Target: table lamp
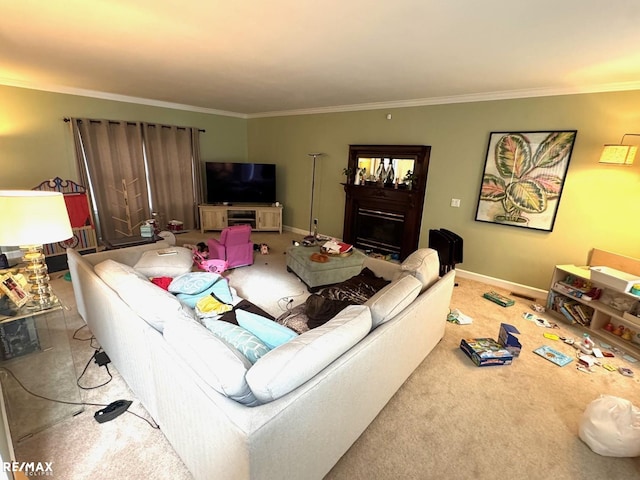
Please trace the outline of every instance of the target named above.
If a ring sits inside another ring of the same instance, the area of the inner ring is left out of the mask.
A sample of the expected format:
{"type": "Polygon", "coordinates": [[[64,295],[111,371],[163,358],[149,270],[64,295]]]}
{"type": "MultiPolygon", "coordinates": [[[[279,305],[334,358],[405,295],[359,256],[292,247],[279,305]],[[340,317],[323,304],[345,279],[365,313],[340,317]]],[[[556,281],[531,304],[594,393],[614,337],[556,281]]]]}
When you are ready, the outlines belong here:
{"type": "Polygon", "coordinates": [[[2,225],[0,229],[0,245],[13,246],[19,246],[23,253],[22,260],[26,263],[25,272],[33,300],[30,306],[34,308],[45,309],[54,305],[57,301],[50,288],[48,270],[43,252],[43,244],[53,243],[70,239],[73,235],[67,210],[63,195],[59,192],[23,190],[0,190],[0,214],[2,218],[2,225]]]}

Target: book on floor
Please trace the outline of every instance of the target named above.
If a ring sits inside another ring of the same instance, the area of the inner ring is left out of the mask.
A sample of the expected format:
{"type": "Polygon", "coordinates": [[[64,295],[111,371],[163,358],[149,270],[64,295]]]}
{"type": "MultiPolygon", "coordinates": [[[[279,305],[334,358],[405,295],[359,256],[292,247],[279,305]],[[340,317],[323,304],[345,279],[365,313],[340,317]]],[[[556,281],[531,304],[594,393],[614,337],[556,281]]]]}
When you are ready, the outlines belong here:
{"type": "Polygon", "coordinates": [[[534,354],[535,353],[552,362],[562,367],[570,363],[573,359],[569,356],[554,349],[548,346],[544,345],[534,350],[534,354]]]}

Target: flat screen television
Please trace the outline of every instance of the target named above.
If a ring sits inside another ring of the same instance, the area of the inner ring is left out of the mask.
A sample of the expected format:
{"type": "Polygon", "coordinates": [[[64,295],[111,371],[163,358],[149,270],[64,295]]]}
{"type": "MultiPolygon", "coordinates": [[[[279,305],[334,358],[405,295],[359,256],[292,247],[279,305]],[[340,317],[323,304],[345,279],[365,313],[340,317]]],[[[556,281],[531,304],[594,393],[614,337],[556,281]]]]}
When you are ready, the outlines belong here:
{"type": "Polygon", "coordinates": [[[211,204],[230,203],[248,203],[269,204],[276,202],[276,164],[250,163],[214,162],[206,162],[207,203],[211,204]]]}

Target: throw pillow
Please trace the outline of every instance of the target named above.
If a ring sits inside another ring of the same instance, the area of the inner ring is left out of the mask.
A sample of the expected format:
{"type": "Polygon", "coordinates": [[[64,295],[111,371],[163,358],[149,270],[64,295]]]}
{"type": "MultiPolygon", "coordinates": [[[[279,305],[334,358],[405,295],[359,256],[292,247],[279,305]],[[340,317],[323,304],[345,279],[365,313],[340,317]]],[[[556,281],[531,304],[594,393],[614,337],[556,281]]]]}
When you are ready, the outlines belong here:
{"type": "Polygon", "coordinates": [[[274,349],[299,335],[296,332],[273,321],[249,312],[241,310],[236,310],[236,318],[239,325],[249,331],[257,337],[271,349],[274,349]]]}
{"type": "Polygon", "coordinates": [[[308,381],[359,342],[368,334],[371,328],[371,316],[368,306],[354,305],[344,309],[335,317],[322,326],[304,333],[276,349],[272,350],[257,361],[247,372],[246,379],[257,400],[266,403],[279,398],[294,390],[308,381]]]}
{"type": "Polygon", "coordinates": [[[192,252],[184,247],[177,247],[175,246],[168,249],[150,250],[144,252],[138,261],[134,266],[135,270],[149,277],[156,277],[167,276],[174,277],[189,272],[193,264],[192,252]],[[165,252],[174,252],[176,253],[165,254],[165,252]]]}
{"type": "Polygon", "coordinates": [[[211,286],[218,281],[221,277],[219,274],[206,272],[190,272],[174,277],[168,289],[172,293],[177,294],[182,293],[191,295],[200,293],[211,286]]]}
{"type": "Polygon", "coordinates": [[[243,328],[230,323],[218,320],[206,319],[202,320],[206,328],[217,336],[226,341],[237,349],[253,364],[261,357],[269,352],[269,348],[257,337],[243,328]]]}
{"type": "Polygon", "coordinates": [[[418,279],[410,275],[408,275],[391,283],[378,292],[364,304],[371,309],[372,323],[372,329],[393,318],[416,299],[421,291],[422,285],[418,279]]]}
{"type": "Polygon", "coordinates": [[[222,303],[229,304],[233,303],[233,297],[227,280],[218,274],[206,272],[191,272],[176,277],[170,286],[169,291],[176,293],[178,298],[191,308],[195,308],[196,303],[205,296],[212,295],[222,303]]]}

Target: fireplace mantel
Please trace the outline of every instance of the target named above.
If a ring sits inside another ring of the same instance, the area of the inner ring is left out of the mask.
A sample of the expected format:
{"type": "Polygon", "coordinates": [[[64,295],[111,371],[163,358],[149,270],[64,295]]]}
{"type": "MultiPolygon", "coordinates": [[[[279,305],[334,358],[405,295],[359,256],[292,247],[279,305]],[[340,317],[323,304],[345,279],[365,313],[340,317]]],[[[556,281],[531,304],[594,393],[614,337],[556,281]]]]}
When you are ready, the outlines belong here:
{"type": "Polygon", "coordinates": [[[408,165],[412,165],[415,178],[410,187],[401,182],[401,178],[386,184],[374,180],[357,183],[355,173],[350,176],[344,186],[346,197],[343,237],[345,241],[363,249],[368,249],[385,254],[396,254],[403,261],[409,254],[418,248],[424,199],[426,188],[430,146],[394,145],[351,145],[349,156],[349,172],[356,172],[365,159],[367,165],[378,165],[387,157],[393,164],[406,169],[408,165]]]}

